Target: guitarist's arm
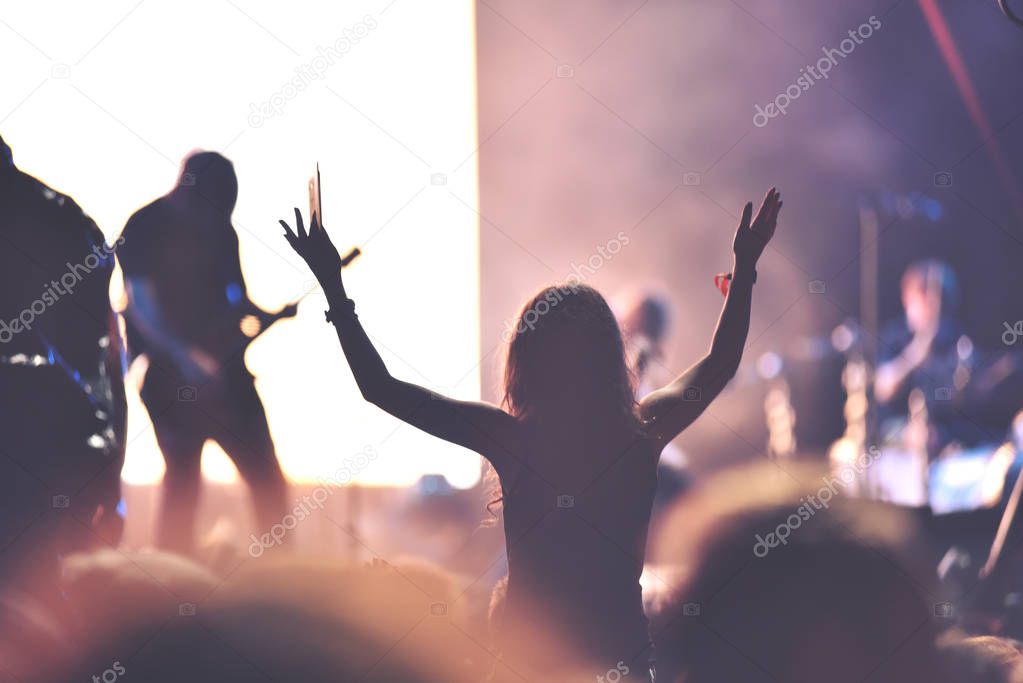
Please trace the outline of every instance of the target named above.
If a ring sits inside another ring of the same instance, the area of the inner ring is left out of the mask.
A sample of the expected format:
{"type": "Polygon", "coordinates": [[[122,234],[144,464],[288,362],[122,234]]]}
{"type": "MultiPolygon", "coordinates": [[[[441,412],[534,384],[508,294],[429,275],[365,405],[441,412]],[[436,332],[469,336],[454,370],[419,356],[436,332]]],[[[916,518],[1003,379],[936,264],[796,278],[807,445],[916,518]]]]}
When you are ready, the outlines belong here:
{"type": "Polygon", "coordinates": [[[277,320],[294,316],[297,310],[297,306],[290,304],[275,312],[267,311],[258,306],[249,298],[245,281],[240,264],[239,247],[236,233],[232,227],[225,236],[224,265],[224,291],[229,303],[237,313],[239,319],[249,316],[253,316],[260,320],[262,330],[277,320]]]}
{"type": "Polygon", "coordinates": [[[158,293],[150,279],[143,277],[128,277],[125,282],[129,303],[124,313],[145,338],[146,342],[171,359],[189,382],[202,382],[214,379],[219,371],[219,365],[213,357],[184,340],[167,322],[163,315],[158,293]]]}

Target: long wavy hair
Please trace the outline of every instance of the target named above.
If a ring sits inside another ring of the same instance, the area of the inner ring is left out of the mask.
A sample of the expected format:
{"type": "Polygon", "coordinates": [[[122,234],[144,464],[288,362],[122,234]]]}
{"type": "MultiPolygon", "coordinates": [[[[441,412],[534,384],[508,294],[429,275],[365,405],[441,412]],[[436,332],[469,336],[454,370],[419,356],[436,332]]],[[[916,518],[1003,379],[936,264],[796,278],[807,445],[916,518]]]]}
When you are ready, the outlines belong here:
{"type": "MultiPolygon", "coordinates": [[[[576,424],[585,442],[588,435],[639,431],[640,423],[636,408],[634,377],[628,365],[623,338],[617,320],[603,296],[591,286],[577,284],[550,286],[540,291],[525,304],[509,339],[505,363],[503,407],[515,417],[535,425],[565,432],[576,424]]],[[[504,498],[495,474],[490,472],[492,499],[486,506],[491,515],[504,498]]]]}

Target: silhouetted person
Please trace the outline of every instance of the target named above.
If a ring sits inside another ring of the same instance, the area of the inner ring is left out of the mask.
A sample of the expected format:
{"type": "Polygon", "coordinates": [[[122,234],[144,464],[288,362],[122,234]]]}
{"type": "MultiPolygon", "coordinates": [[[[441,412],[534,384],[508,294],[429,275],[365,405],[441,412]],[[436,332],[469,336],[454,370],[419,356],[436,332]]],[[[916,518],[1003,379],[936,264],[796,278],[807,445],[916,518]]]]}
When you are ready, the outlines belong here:
{"type": "Polygon", "coordinates": [[[121,348],[108,293],[114,263],[113,247],[105,244],[98,227],[70,197],[60,194],[14,166],[11,150],[0,138],[0,304],[0,499],[3,503],[0,520],[0,581],[16,576],[29,579],[41,592],[55,591],[46,581],[56,577],[58,554],[119,540],[123,524],[117,510],[120,499],[120,472],[124,454],[125,409],[121,348]]]}
{"type": "Polygon", "coordinates": [[[673,683],[907,683],[911,682],[948,683],[935,656],[936,617],[946,608],[935,585],[933,569],[920,561],[926,554],[911,515],[897,507],[865,502],[848,496],[839,478],[813,466],[787,463],[783,472],[774,464],[764,463],[717,475],[679,505],[659,540],[663,552],[687,568],[683,578],[659,613],[651,617],[658,655],[658,680],[673,683]]]}
{"type": "MultiPolygon", "coordinates": [[[[658,387],[665,370],[663,349],[671,321],[670,303],[665,297],[653,291],[633,292],[626,300],[618,316],[630,366],[635,376],[637,400],[641,400],[658,387]]],[[[662,450],[658,467],[658,482],[652,514],[653,526],[657,525],[662,513],[691,486],[688,470],[688,459],[681,449],[673,444],[667,444],[662,450]]]]}
{"type": "Polygon", "coordinates": [[[637,381],[637,396],[642,397],[657,387],[648,386],[652,366],[664,360],[664,341],[670,327],[671,317],[671,303],[663,296],[653,291],[630,292],[619,314],[620,327],[637,381]]]}
{"type": "Polygon", "coordinates": [[[231,161],[214,152],[197,152],[186,158],[175,189],[134,213],[124,228],[119,254],[128,292],[128,343],[133,357],[145,352],[150,361],[140,395],[149,412],[166,465],[158,535],[159,546],[183,552],[191,551],[201,478],[201,452],[206,439],[216,440],[236,465],[242,478],[250,486],[260,529],[278,522],[285,512],[286,485],[275,454],[263,407],[243,357],[250,337],[240,331],[241,321],[249,315],[267,324],[276,317],[295,314],[293,306],[271,315],[249,301],[240,265],[237,236],[230,221],[237,197],[237,181],[231,161]]]}
{"type": "Polygon", "coordinates": [[[504,654],[510,668],[530,681],[572,666],[575,656],[589,662],[595,676],[625,665],[638,681],[646,677],[651,650],[639,585],[660,450],[704,411],[737,370],[748,330],[755,265],[773,233],[781,201],[771,189],[751,227],[752,203],[746,206],[735,239],[734,279],[708,355],[670,384],[648,395],[637,406],[618,323],[601,294],[584,285],[547,287],[527,303],[507,352],[504,407],[450,399],[391,376],[361,325],[340,278],[341,259],[325,231],[314,221],[307,235],[297,208],[295,232],[282,220],[288,242],[305,259],[326,293],[341,345],[364,398],[411,425],[483,455],[495,469],[501,484],[509,571],[507,594],[501,619],[504,654]]]}

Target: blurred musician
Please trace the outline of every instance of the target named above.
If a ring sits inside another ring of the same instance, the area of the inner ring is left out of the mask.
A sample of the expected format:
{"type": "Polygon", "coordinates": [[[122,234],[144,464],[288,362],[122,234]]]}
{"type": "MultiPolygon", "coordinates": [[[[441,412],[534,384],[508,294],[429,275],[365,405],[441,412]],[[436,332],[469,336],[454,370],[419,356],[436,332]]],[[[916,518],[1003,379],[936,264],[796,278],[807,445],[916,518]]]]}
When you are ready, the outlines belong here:
{"type": "Polygon", "coordinates": [[[102,543],[117,543],[123,524],[118,513],[126,421],[121,345],[108,293],[114,262],[112,246],[106,244],[98,227],[71,198],[56,191],[15,167],[10,147],[0,138],[0,225],[4,247],[0,254],[0,467],[0,498],[4,501],[0,522],[0,539],[5,549],[0,556],[0,580],[29,575],[34,586],[46,584],[59,570],[58,555],[102,543]]]}
{"type": "Polygon", "coordinates": [[[993,363],[991,355],[978,352],[956,317],[959,295],[955,275],[946,264],[931,259],[912,264],[903,275],[901,289],[905,319],[889,324],[881,333],[878,364],[873,386],[877,402],[882,456],[870,471],[878,497],[904,505],[927,505],[938,514],[993,506],[1000,499],[1012,459],[993,457],[1005,432],[1008,412],[1019,400],[1006,400],[1005,391],[1012,388],[1011,358],[1003,358],[993,363]]]}
{"type": "Polygon", "coordinates": [[[632,366],[637,378],[637,399],[650,392],[655,385],[660,386],[652,377],[651,366],[662,361],[664,356],[663,341],[670,325],[670,304],[664,296],[651,291],[639,291],[630,293],[625,299],[619,315],[620,325],[630,353],[632,366]]]}
{"type": "Polygon", "coordinates": [[[186,158],[175,189],[136,212],[126,224],[119,256],[124,272],[128,297],[128,342],[133,357],[145,352],[150,361],[140,395],[151,417],[166,466],[158,536],[159,546],[181,552],[191,551],[201,477],[201,451],[207,438],[219,442],[251,489],[259,528],[266,529],[280,520],[285,511],[286,482],[279,467],[262,404],[244,361],[244,352],[254,333],[241,330],[249,322],[261,331],[280,318],[294,316],[294,305],[270,314],[249,300],[240,265],[237,236],[230,220],[237,198],[237,180],[232,163],[216,152],[196,152],[186,158]]]}
{"type": "Polygon", "coordinates": [[[901,284],[901,295],[905,316],[903,320],[895,321],[881,331],[879,346],[879,363],[874,380],[874,395],[880,407],[878,416],[884,441],[899,441],[904,435],[923,447],[931,460],[952,441],[968,446],[997,440],[998,432],[980,425],[967,417],[967,389],[974,363],[974,347],[956,316],[959,299],[956,277],[948,265],[936,260],[925,260],[913,264],[904,273],[901,284]],[[926,415],[927,433],[922,440],[911,430],[904,430],[912,396],[922,403],[917,411],[926,415]]]}
{"type": "MultiPolygon", "coordinates": [[[[647,290],[634,290],[623,297],[621,305],[616,307],[622,334],[625,341],[630,366],[635,376],[637,401],[666,383],[664,360],[664,340],[671,325],[671,308],[668,299],[658,292],[647,290]]],[[[656,525],[658,513],[666,509],[673,500],[687,489],[690,483],[687,458],[684,452],[673,444],[669,444],[663,449],[658,466],[658,482],[654,503],[653,524],[656,525]]]]}

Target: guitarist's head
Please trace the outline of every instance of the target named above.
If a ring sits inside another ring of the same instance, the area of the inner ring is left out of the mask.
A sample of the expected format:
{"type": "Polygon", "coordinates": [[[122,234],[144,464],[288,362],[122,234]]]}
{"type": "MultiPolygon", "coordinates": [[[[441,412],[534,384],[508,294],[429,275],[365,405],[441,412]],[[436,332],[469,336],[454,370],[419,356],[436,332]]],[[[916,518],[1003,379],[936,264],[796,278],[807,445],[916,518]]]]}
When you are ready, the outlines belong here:
{"type": "Polygon", "coordinates": [[[175,199],[196,203],[228,218],[236,204],[238,189],[237,178],[231,161],[217,152],[196,151],[191,153],[184,159],[177,184],[172,193],[175,199]]]}
{"type": "Polygon", "coordinates": [[[8,173],[14,170],[13,155],[10,147],[7,145],[2,136],[0,136],[0,176],[8,173]]]}

